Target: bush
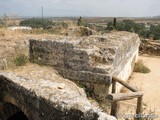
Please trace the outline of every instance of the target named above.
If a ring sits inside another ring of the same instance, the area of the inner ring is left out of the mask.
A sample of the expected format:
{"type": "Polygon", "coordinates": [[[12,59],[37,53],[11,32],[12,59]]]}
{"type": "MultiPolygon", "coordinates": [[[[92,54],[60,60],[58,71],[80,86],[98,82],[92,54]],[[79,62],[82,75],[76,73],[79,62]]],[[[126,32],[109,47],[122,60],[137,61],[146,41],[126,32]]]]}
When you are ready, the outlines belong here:
{"type": "Polygon", "coordinates": [[[21,66],[26,64],[28,60],[26,56],[23,54],[19,54],[14,60],[15,65],[17,66],[21,66]]]}
{"type": "Polygon", "coordinates": [[[110,31],[114,29],[113,24],[112,22],[108,22],[107,25],[106,31],[107,30],[109,30],[110,31]]]}
{"type": "Polygon", "coordinates": [[[61,22],[63,23],[59,23],[64,29],[68,29],[69,25],[65,22],[61,22]]]}
{"type": "Polygon", "coordinates": [[[149,36],[152,36],[154,40],[160,40],[160,25],[154,26],[156,25],[151,25],[150,29],[150,33],[151,35],[149,36]]]}
{"type": "MultiPolygon", "coordinates": [[[[117,22],[116,25],[116,30],[121,31],[125,31],[134,32],[138,34],[140,34],[138,35],[144,38],[149,38],[151,33],[153,30],[150,30],[144,26],[146,25],[142,23],[136,23],[130,20],[122,20],[124,21],[117,22]]],[[[107,25],[107,30],[109,30],[109,31],[114,29],[114,24],[111,22],[110,21],[107,25]]],[[[153,26],[152,29],[155,29],[153,26]]]]}
{"type": "Polygon", "coordinates": [[[80,26],[84,25],[83,24],[82,21],[82,17],[80,16],[77,21],[77,25],[80,26]]]}
{"type": "Polygon", "coordinates": [[[0,19],[0,27],[3,27],[4,25],[4,21],[0,19]]]}
{"type": "Polygon", "coordinates": [[[137,60],[139,61],[135,64],[134,68],[134,72],[145,73],[149,73],[150,71],[150,69],[144,65],[143,61],[141,60],[137,60]]]}
{"type": "Polygon", "coordinates": [[[56,24],[56,23],[53,22],[46,19],[43,20],[43,24],[42,21],[42,19],[34,18],[30,19],[29,19],[21,21],[20,24],[22,26],[28,26],[34,28],[42,28],[46,29],[56,24]]]}
{"type": "MultiPolygon", "coordinates": [[[[116,23],[116,30],[121,31],[125,31],[137,33],[140,37],[147,38],[153,38],[155,40],[160,40],[160,24],[156,25],[154,25],[150,24],[150,28],[147,28],[144,23],[136,23],[130,20],[122,20],[124,21],[120,21],[116,23]]],[[[108,22],[107,25],[106,31],[107,30],[109,31],[114,30],[114,24],[112,22],[108,22]]]]}

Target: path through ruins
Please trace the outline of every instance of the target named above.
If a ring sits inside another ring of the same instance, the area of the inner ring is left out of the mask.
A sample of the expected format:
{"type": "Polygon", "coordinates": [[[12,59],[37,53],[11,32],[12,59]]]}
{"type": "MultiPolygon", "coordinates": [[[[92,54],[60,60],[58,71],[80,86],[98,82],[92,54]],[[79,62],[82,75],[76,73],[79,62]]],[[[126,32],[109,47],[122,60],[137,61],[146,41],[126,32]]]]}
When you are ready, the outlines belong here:
{"type": "MultiPolygon", "coordinates": [[[[145,104],[143,104],[146,109],[149,113],[151,112],[155,112],[155,114],[159,116],[156,120],[159,120],[160,119],[160,57],[150,56],[144,55],[146,56],[140,56],[139,59],[143,60],[145,65],[149,67],[147,68],[150,68],[151,72],[146,74],[138,73],[133,73],[130,79],[130,84],[133,86],[140,88],[144,92],[143,103],[145,104]]],[[[128,112],[133,113],[136,111],[130,108],[132,108],[136,106],[136,100],[130,100],[132,101],[128,101],[122,102],[122,103],[120,107],[121,111],[120,111],[122,114],[125,113],[126,108],[128,112]],[[124,107],[125,105],[125,109],[124,107]],[[132,110],[134,111],[131,111],[132,110]]]]}

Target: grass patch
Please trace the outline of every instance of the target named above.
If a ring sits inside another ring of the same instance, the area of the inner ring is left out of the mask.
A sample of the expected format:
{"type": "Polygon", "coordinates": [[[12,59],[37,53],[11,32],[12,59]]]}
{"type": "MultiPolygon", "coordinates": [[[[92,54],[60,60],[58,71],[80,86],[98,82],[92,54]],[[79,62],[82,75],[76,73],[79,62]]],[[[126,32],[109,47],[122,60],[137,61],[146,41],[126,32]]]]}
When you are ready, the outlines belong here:
{"type": "Polygon", "coordinates": [[[138,60],[134,67],[134,72],[145,73],[149,73],[150,71],[150,69],[146,66],[142,60],[138,60]]]}
{"type": "Polygon", "coordinates": [[[28,58],[23,54],[19,54],[14,60],[14,64],[17,66],[21,66],[26,64],[28,60],[28,58]]]}

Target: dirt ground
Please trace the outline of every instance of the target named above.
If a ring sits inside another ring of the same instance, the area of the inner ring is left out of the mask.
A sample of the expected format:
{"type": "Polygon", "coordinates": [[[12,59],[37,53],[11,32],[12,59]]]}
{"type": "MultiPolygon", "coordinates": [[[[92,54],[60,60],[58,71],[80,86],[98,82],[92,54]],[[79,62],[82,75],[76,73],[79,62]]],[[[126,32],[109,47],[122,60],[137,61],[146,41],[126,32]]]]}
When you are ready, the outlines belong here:
{"type": "MultiPolygon", "coordinates": [[[[129,80],[131,85],[138,88],[144,92],[143,100],[143,104],[144,112],[142,113],[149,114],[153,114],[157,116],[155,117],[159,117],[154,120],[160,120],[160,56],[156,56],[142,55],[144,56],[140,56],[139,59],[143,60],[144,64],[149,68],[150,68],[151,72],[146,74],[138,73],[136,73],[134,72],[129,80]]],[[[131,100],[129,101],[121,102],[119,114],[121,115],[124,114],[133,114],[135,113],[136,105],[136,100],[131,100]]]]}

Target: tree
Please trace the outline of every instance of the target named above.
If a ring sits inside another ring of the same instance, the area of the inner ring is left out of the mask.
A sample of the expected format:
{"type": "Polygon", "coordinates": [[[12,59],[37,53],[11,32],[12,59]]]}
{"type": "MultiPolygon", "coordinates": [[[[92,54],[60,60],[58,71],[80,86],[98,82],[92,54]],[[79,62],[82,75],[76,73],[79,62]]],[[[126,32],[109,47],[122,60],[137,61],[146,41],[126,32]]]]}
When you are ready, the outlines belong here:
{"type": "Polygon", "coordinates": [[[117,29],[117,21],[115,17],[113,20],[113,22],[111,22],[111,21],[107,23],[107,27],[106,30],[110,30],[108,31],[115,29],[117,29]]]}
{"type": "Polygon", "coordinates": [[[107,30],[109,30],[110,31],[114,29],[113,26],[112,22],[108,22],[107,25],[106,31],[107,30]]]}
{"type": "Polygon", "coordinates": [[[114,18],[113,23],[114,30],[115,29],[117,29],[117,22],[116,18],[114,18]]]}
{"type": "Polygon", "coordinates": [[[150,28],[151,35],[149,35],[153,37],[153,39],[158,40],[160,40],[160,25],[154,26],[156,25],[151,25],[150,28]]]}
{"type": "Polygon", "coordinates": [[[78,19],[77,24],[78,26],[82,26],[83,22],[82,24],[82,19],[81,15],[78,19]]]}
{"type": "Polygon", "coordinates": [[[146,28],[145,24],[143,23],[136,23],[133,21],[129,20],[125,20],[118,22],[117,23],[116,19],[115,17],[113,23],[111,22],[110,21],[107,25],[107,30],[111,31],[112,30],[116,28],[116,30],[123,31],[133,32],[138,34],[139,36],[144,38],[148,38],[152,37],[155,40],[160,40],[160,24],[158,25],[150,25],[150,29],[146,28]]]}
{"type": "Polygon", "coordinates": [[[125,23],[123,22],[118,22],[116,28],[117,26],[117,30],[121,31],[125,31],[126,30],[125,27],[125,23]]]}

